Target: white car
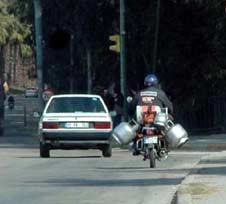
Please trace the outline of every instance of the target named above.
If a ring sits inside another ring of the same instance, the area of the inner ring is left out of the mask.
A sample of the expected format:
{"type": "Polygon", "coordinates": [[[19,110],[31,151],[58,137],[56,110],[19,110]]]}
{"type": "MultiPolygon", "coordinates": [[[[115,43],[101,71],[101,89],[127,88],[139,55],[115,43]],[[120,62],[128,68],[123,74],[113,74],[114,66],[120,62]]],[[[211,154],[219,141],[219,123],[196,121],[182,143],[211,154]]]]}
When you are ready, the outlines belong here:
{"type": "Polygon", "coordinates": [[[34,87],[27,87],[25,90],[25,97],[38,97],[38,88],[34,87]]]}
{"type": "Polygon", "coordinates": [[[103,100],[99,95],[79,94],[65,94],[63,95],[55,95],[50,98],[45,107],[42,115],[39,122],[40,153],[40,157],[50,157],[50,150],[53,149],[101,149],[103,157],[111,157],[112,153],[112,147],[110,141],[112,130],[112,120],[107,108],[103,100]]]}

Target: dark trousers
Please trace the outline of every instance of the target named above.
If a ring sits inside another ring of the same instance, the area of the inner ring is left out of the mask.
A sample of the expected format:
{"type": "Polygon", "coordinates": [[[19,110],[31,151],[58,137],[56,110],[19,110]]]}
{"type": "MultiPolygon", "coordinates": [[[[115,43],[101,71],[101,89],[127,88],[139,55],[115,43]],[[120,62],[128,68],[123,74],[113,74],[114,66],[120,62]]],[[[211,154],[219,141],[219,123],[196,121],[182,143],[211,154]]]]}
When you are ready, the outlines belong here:
{"type": "Polygon", "coordinates": [[[113,117],[113,128],[114,128],[118,125],[120,124],[122,119],[121,120],[122,116],[121,115],[117,115],[113,117]]]}

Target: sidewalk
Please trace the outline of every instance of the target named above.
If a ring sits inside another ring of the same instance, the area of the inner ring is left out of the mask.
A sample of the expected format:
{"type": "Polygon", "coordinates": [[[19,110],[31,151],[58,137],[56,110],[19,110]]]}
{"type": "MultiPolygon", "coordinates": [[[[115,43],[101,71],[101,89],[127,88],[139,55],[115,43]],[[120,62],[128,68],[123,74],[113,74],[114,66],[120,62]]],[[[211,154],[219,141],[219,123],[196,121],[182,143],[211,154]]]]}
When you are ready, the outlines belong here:
{"type": "Polygon", "coordinates": [[[181,148],[177,150],[181,151],[179,150],[188,151],[222,151],[226,150],[226,134],[213,134],[209,135],[199,135],[197,136],[193,135],[189,136],[189,141],[181,148]]]}
{"type": "Polygon", "coordinates": [[[226,204],[226,135],[222,134],[217,135],[213,135],[194,138],[189,143],[185,145],[184,149],[190,149],[202,151],[211,151],[207,155],[203,157],[197,165],[195,165],[193,169],[185,179],[179,187],[178,191],[177,191],[175,203],[178,204],[226,204]]]}
{"type": "Polygon", "coordinates": [[[38,146],[39,142],[38,141],[38,119],[37,119],[33,117],[29,114],[27,114],[26,121],[24,119],[24,114],[22,110],[20,111],[16,110],[10,111],[6,108],[5,111],[4,132],[2,136],[0,136],[0,147],[5,147],[3,148],[11,147],[9,148],[31,147],[38,146]]]}

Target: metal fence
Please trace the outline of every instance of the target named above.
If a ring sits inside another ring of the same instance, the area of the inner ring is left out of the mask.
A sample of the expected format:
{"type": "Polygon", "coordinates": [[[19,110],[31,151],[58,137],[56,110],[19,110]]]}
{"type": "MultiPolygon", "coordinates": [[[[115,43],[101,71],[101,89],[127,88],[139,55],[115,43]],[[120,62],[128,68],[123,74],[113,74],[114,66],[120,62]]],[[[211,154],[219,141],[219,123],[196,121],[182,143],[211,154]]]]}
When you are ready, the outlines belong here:
{"type": "Polygon", "coordinates": [[[175,115],[176,120],[180,123],[190,132],[200,132],[217,133],[221,133],[226,132],[226,96],[219,96],[217,97],[210,97],[206,99],[203,99],[199,101],[194,105],[190,107],[184,108],[182,108],[182,106],[175,107],[176,111],[175,115]]]}

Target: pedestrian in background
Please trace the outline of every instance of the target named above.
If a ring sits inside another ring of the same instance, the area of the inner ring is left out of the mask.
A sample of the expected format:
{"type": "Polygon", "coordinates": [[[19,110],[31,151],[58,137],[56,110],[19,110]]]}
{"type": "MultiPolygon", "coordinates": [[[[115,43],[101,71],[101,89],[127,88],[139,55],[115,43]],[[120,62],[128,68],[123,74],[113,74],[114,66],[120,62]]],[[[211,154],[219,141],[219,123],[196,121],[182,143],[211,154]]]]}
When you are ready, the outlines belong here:
{"type": "Polygon", "coordinates": [[[6,80],[3,85],[4,91],[6,95],[9,93],[9,86],[6,80]]]}
{"type": "Polygon", "coordinates": [[[113,119],[113,127],[115,127],[121,123],[123,114],[123,105],[124,97],[119,88],[115,88],[114,93],[114,109],[116,114],[113,119]]]}
{"type": "Polygon", "coordinates": [[[102,97],[110,113],[113,111],[114,111],[114,97],[110,93],[108,89],[104,89],[103,92],[102,97]]]}

